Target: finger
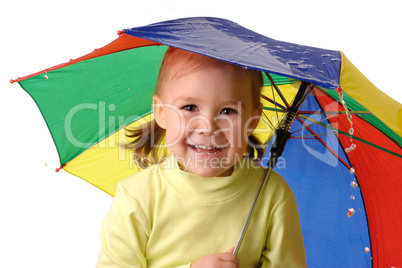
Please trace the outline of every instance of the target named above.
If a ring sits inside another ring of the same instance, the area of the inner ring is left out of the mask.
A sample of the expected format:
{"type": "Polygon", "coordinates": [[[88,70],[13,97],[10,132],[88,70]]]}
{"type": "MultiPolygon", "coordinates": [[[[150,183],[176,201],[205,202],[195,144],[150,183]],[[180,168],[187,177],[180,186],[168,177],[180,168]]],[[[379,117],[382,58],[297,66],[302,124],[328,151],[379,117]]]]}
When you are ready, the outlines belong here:
{"type": "MultiPolygon", "coordinates": [[[[232,253],[228,250],[227,252],[220,254],[220,260],[224,262],[232,263],[233,264],[237,267],[241,266],[240,265],[240,262],[238,258],[232,253]]],[[[233,250],[232,251],[233,253],[233,250]]]]}
{"type": "Polygon", "coordinates": [[[234,254],[234,249],[236,248],[233,247],[231,248],[225,252],[229,253],[234,254]]]}

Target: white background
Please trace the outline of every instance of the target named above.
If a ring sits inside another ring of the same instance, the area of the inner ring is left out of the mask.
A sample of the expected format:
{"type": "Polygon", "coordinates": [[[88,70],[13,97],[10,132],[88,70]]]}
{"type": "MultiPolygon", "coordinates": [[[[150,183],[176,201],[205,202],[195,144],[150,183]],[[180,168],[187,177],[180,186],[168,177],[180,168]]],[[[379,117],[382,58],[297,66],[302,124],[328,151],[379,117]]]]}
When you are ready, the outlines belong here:
{"type": "Polygon", "coordinates": [[[112,41],[118,36],[115,31],[174,18],[196,16],[213,16],[229,19],[255,31],[275,39],[323,48],[343,51],[356,67],[378,87],[396,100],[402,103],[401,66],[402,59],[400,34],[402,23],[399,2],[390,0],[376,1],[361,0],[315,1],[310,0],[274,1],[225,1],[177,1],[173,0],[113,1],[49,1],[39,0],[35,1],[9,0],[0,3],[1,21],[0,134],[1,149],[0,178],[0,267],[95,267],[100,247],[100,227],[112,201],[112,197],[91,185],[63,171],[54,173],[59,164],[55,147],[40,113],[32,99],[16,83],[11,85],[8,80],[27,75],[83,55],[112,41]]]}

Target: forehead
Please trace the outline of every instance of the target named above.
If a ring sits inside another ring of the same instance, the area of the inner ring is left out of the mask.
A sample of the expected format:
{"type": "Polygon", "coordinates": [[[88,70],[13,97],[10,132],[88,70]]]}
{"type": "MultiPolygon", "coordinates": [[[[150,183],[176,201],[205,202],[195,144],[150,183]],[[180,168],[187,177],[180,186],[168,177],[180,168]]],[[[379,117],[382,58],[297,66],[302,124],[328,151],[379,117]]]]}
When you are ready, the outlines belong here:
{"type": "Polygon", "coordinates": [[[211,64],[206,64],[198,63],[192,64],[192,62],[185,62],[181,61],[176,64],[172,65],[167,71],[167,75],[166,80],[173,81],[177,80],[184,77],[195,73],[202,72],[219,73],[222,77],[228,78],[233,81],[240,83],[251,83],[250,79],[245,73],[239,72],[227,65],[215,64],[217,65],[211,64]]]}
{"type": "Polygon", "coordinates": [[[251,85],[247,79],[234,75],[234,74],[218,68],[210,68],[206,69],[202,69],[190,72],[175,78],[170,79],[164,84],[161,96],[165,101],[173,103],[176,101],[185,100],[196,103],[201,100],[203,103],[216,104],[240,103],[247,106],[252,105],[252,98],[251,85]]]}
{"type": "Polygon", "coordinates": [[[163,79],[168,77],[170,78],[174,78],[178,76],[183,76],[191,72],[203,69],[216,68],[222,69],[236,74],[240,74],[246,72],[242,67],[229,63],[216,59],[199,54],[176,48],[170,46],[165,55],[160,71],[159,79],[161,78],[163,79]]]}
{"type": "Polygon", "coordinates": [[[221,70],[228,73],[228,75],[231,75],[233,79],[242,80],[247,78],[243,71],[241,67],[214,59],[200,55],[192,53],[191,57],[177,57],[167,66],[167,70],[168,78],[173,79],[177,79],[190,73],[199,71],[204,70],[221,70]]]}
{"type": "Polygon", "coordinates": [[[210,70],[217,69],[221,70],[234,81],[247,87],[251,92],[253,100],[253,103],[259,103],[260,99],[260,93],[263,83],[261,72],[243,68],[243,67],[222,61],[198,54],[171,47],[166,52],[159,74],[156,88],[155,89],[155,94],[160,95],[164,95],[163,91],[167,84],[187,75],[202,70],[210,70]]]}

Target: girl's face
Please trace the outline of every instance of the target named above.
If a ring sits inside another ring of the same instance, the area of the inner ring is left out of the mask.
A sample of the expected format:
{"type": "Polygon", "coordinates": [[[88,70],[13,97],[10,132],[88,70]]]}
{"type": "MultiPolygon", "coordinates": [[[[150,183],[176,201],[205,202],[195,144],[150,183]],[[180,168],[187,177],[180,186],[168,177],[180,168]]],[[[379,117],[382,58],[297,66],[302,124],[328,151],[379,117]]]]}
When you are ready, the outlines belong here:
{"type": "Polygon", "coordinates": [[[227,176],[232,173],[234,165],[241,159],[247,148],[248,135],[252,134],[258,122],[262,109],[262,105],[255,106],[252,101],[251,83],[246,77],[236,77],[231,72],[215,68],[208,69],[195,71],[178,78],[167,79],[159,95],[153,97],[155,119],[159,126],[166,129],[166,142],[168,148],[184,170],[204,177],[227,176]]]}

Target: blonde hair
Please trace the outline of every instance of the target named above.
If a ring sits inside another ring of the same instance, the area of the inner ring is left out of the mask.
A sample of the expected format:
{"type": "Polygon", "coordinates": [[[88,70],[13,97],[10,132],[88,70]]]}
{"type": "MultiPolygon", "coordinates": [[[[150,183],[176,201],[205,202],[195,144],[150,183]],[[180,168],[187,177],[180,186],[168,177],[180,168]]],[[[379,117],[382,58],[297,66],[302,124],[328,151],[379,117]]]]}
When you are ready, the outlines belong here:
{"type": "MultiPolygon", "coordinates": [[[[159,73],[157,83],[155,90],[155,95],[162,94],[163,86],[168,79],[177,79],[193,72],[200,70],[215,68],[224,69],[234,74],[234,77],[239,77],[249,80],[251,84],[253,105],[256,109],[260,104],[260,96],[263,83],[262,73],[253,69],[249,69],[199,54],[172,47],[169,47],[166,52],[159,73]],[[180,68],[172,68],[177,65],[180,68]],[[171,70],[179,70],[174,73],[171,70]]],[[[145,124],[140,127],[132,129],[127,129],[127,137],[133,139],[126,147],[135,150],[134,159],[139,167],[145,168],[153,164],[159,163],[161,159],[167,156],[167,150],[161,146],[154,146],[163,144],[165,136],[165,130],[158,126],[154,119],[145,124]]],[[[245,156],[251,158],[258,163],[263,156],[264,151],[259,140],[253,134],[248,137],[248,150],[245,156]]]]}

